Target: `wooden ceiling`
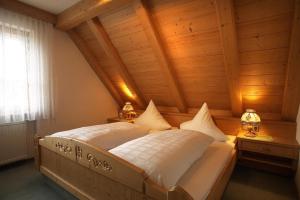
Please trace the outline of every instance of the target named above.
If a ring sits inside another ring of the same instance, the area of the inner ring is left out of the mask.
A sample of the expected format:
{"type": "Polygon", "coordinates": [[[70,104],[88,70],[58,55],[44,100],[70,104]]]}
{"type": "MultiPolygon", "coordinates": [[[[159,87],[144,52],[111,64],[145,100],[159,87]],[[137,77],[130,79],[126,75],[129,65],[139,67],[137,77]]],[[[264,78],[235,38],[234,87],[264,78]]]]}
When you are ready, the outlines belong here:
{"type": "Polygon", "coordinates": [[[56,28],[67,31],[86,59],[121,107],[125,101],[131,101],[141,108],[145,108],[150,99],[165,109],[180,112],[189,112],[201,106],[203,102],[207,102],[209,107],[222,113],[231,113],[237,117],[247,108],[252,108],[259,112],[264,118],[273,119],[282,119],[295,121],[300,99],[300,0],[149,0],[145,1],[135,0],[83,0],[57,16],[56,28]]]}

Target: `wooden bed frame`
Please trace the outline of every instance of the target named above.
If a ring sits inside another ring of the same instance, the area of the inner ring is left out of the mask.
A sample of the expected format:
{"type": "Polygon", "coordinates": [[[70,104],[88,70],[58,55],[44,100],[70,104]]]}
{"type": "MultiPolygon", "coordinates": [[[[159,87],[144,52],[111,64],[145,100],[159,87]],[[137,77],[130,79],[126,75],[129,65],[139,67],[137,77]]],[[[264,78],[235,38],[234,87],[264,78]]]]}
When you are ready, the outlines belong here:
{"type": "MultiPolygon", "coordinates": [[[[43,138],[37,138],[36,143],[36,163],[40,172],[48,177],[71,193],[79,199],[108,199],[121,200],[125,199],[136,200],[152,199],[159,200],[192,200],[193,198],[180,186],[175,187],[170,190],[166,190],[150,180],[143,170],[120,158],[104,150],[92,146],[86,143],[77,140],[66,138],[47,137],[43,138]]],[[[220,200],[225,189],[236,163],[237,155],[236,150],[233,149],[231,157],[215,182],[206,200],[220,200]]]]}

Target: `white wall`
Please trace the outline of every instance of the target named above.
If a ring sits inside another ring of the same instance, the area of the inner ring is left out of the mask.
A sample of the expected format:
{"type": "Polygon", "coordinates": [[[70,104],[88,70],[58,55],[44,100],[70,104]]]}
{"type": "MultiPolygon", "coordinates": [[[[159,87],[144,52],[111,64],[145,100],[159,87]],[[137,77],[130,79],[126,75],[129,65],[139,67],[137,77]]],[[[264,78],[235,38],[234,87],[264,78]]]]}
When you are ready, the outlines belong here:
{"type": "Polygon", "coordinates": [[[116,103],[102,83],[98,78],[75,45],[66,33],[56,30],[55,29],[54,38],[53,72],[54,78],[54,98],[55,102],[54,111],[54,119],[48,120],[42,120],[37,123],[37,134],[44,135],[58,131],[71,129],[83,126],[104,123],[108,117],[116,116],[118,107],[116,103]]]}
{"type": "MultiPolygon", "coordinates": [[[[299,198],[300,196],[300,154],[299,157],[298,168],[297,173],[295,178],[296,182],[298,191],[299,198]]],[[[297,120],[297,127],[296,138],[299,144],[300,142],[300,104],[299,106],[297,120]]]]}

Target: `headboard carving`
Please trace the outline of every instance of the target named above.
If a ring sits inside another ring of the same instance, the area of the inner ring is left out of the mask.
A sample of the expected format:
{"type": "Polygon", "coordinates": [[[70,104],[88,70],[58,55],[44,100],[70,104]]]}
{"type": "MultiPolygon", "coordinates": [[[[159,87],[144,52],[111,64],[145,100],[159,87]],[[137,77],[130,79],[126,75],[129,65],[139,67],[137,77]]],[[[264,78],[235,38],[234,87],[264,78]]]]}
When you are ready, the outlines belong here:
{"type": "Polygon", "coordinates": [[[71,154],[72,152],[72,147],[67,144],[64,144],[60,142],[57,142],[55,145],[56,149],[57,147],[59,151],[62,152],[71,154]]]}
{"type": "Polygon", "coordinates": [[[95,168],[99,168],[99,167],[104,171],[112,171],[112,167],[110,163],[105,160],[100,160],[94,157],[93,154],[89,153],[87,155],[87,159],[90,163],[92,162],[95,168]]]}

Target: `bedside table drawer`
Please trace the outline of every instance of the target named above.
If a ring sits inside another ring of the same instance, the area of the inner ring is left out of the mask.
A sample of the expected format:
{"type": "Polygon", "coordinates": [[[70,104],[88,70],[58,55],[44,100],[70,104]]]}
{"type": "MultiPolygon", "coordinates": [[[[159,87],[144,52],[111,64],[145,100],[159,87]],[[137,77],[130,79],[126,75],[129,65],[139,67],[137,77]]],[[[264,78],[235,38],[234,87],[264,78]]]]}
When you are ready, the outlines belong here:
{"type": "Polygon", "coordinates": [[[239,149],[242,150],[250,151],[260,153],[276,156],[290,158],[294,159],[298,159],[298,153],[296,149],[280,146],[265,144],[258,143],[247,141],[239,141],[239,149]]]}

